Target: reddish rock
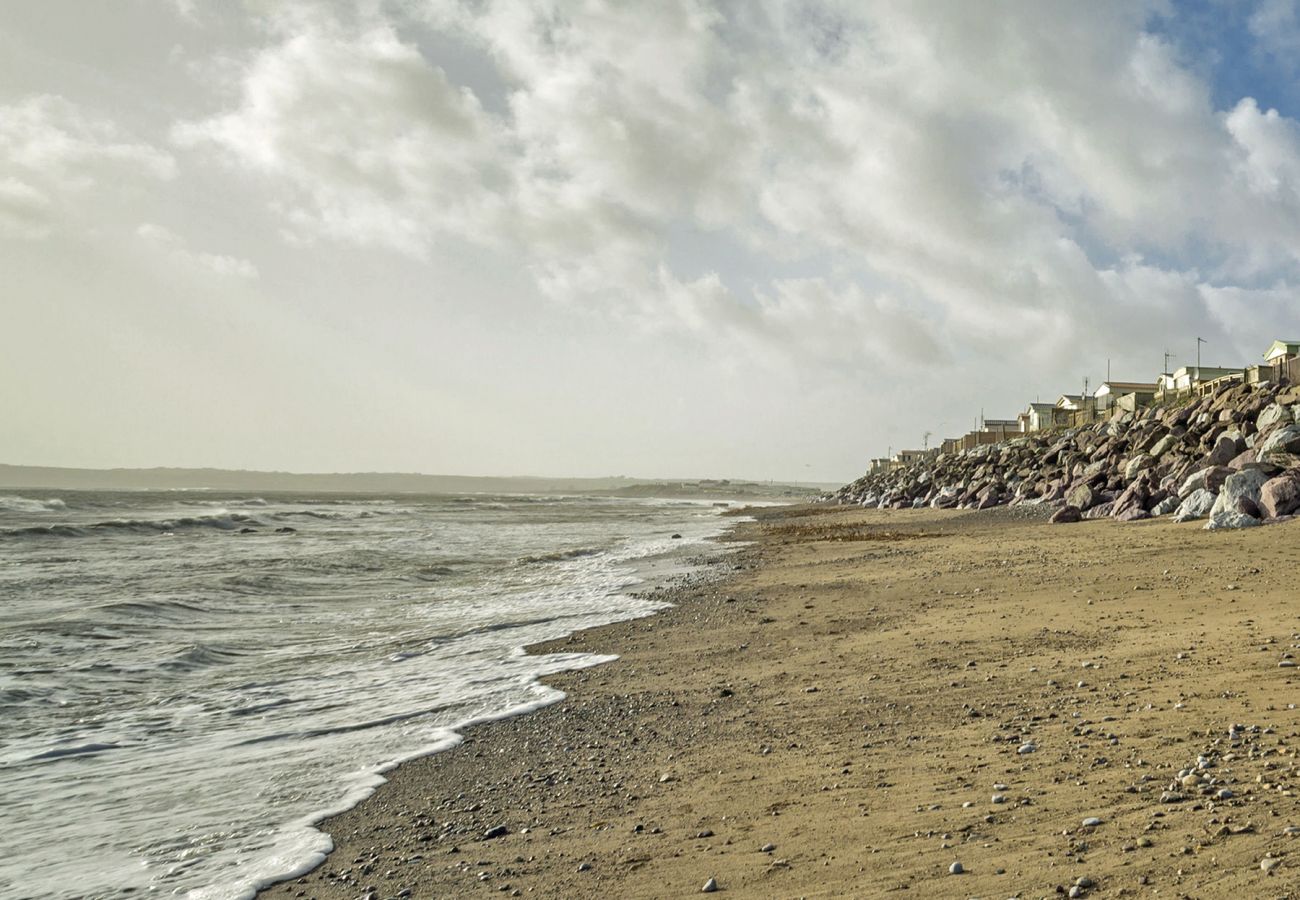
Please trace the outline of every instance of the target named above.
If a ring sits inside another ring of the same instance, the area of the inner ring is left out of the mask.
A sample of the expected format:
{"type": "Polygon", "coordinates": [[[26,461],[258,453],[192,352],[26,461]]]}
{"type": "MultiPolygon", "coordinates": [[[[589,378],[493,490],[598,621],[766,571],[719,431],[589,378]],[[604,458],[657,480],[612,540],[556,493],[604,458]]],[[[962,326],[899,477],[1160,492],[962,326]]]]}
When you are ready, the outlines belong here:
{"type": "Polygon", "coordinates": [[[1300,472],[1290,470],[1285,473],[1266,482],[1261,488],[1258,507],[1266,517],[1271,518],[1292,514],[1300,509],[1300,472]]]}
{"type": "Polygon", "coordinates": [[[1248,464],[1255,463],[1255,451],[1252,449],[1247,449],[1227,463],[1227,467],[1234,470],[1239,470],[1248,464]]]}

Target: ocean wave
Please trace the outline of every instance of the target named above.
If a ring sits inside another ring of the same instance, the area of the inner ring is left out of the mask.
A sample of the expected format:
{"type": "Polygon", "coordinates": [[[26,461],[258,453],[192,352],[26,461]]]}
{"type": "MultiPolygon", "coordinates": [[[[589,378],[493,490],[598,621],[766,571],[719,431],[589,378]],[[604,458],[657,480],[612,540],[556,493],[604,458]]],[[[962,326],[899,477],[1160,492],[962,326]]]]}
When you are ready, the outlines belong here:
{"type": "Polygon", "coordinates": [[[64,758],[71,756],[82,756],[102,752],[106,750],[118,749],[119,745],[115,743],[89,743],[83,745],[49,750],[29,757],[29,761],[43,761],[64,758]]]}
{"type": "Polygon", "coordinates": [[[596,547],[592,548],[578,548],[519,558],[516,563],[520,565],[532,565],[553,562],[561,562],[573,559],[597,555],[604,552],[604,548],[596,547]]]}
{"type": "Polygon", "coordinates": [[[36,513],[62,511],[67,509],[65,501],[55,498],[43,500],[26,498],[18,496],[0,496],[0,511],[36,513]]]}
{"type": "Polygon", "coordinates": [[[280,512],[272,514],[268,518],[280,520],[286,520],[296,518],[309,518],[325,520],[331,520],[351,518],[357,515],[353,513],[334,512],[304,509],[280,512]]]}
{"type": "Polygon", "coordinates": [[[246,655],[242,652],[200,643],[196,643],[188,646],[160,666],[166,669],[192,670],[227,664],[246,655]]]}
{"type": "Polygon", "coordinates": [[[138,600],[134,599],[115,602],[97,607],[100,614],[115,614],[130,619],[137,619],[151,621],[164,620],[172,622],[187,622],[209,611],[206,607],[195,603],[173,598],[165,599],[138,600]]]}
{"type": "Polygon", "coordinates": [[[445,565],[430,565],[420,567],[415,570],[413,574],[415,578],[424,581],[435,581],[447,576],[455,575],[455,570],[445,565]]]}
{"type": "Polygon", "coordinates": [[[113,533],[153,534],[209,529],[231,531],[264,525],[260,521],[248,514],[229,514],[180,517],[175,519],[153,520],[134,520],[120,519],[103,521],[85,525],[73,525],[61,524],[0,530],[0,538],[49,537],[84,537],[96,534],[113,533]]]}

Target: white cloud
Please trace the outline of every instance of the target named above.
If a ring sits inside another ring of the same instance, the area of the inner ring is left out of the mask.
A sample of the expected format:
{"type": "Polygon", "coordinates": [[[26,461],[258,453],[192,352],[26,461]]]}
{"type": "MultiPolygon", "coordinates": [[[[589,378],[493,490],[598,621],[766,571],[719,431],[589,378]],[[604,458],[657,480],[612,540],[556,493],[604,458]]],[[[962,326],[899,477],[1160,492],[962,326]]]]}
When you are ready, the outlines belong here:
{"type": "Polygon", "coordinates": [[[444,234],[490,239],[482,226],[496,202],[489,186],[494,178],[495,134],[473,94],[457,87],[390,28],[380,24],[356,34],[345,34],[338,25],[320,21],[257,54],[242,76],[239,107],[226,114],[177,126],[173,134],[183,146],[215,145],[237,163],[266,178],[268,185],[289,187],[279,203],[298,238],[324,236],[366,244],[387,245],[417,256],[444,234]]]}
{"type": "Polygon", "coordinates": [[[7,235],[38,239],[53,233],[60,218],[78,214],[73,204],[80,204],[86,195],[113,189],[120,179],[170,180],[177,174],[174,160],[168,153],[130,136],[109,119],[93,114],[56,95],[37,95],[0,107],[0,196],[0,227],[7,235]]]}
{"type": "Polygon", "coordinates": [[[250,280],[260,277],[255,265],[247,259],[227,255],[191,250],[180,236],[162,226],[151,223],[143,223],[135,230],[138,236],[149,244],[164,251],[170,258],[185,265],[200,267],[219,275],[236,277],[250,280]]]}
{"type": "Polygon", "coordinates": [[[1113,356],[1137,367],[1152,357],[1151,345],[1189,334],[1214,338],[1225,358],[1248,356],[1252,336],[1208,297],[1225,285],[1247,292],[1300,277],[1300,133],[1295,122],[1246,98],[1226,112],[1215,108],[1210,88],[1183,60],[1184,50],[1144,28],[1156,3],[1028,3],[1000,8],[940,1],[811,4],[776,0],[737,8],[685,0],[640,4],[441,0],[362,13],[348,24],[309,6],[248,62],[230,111],[176,128],[182,144],[214,146],[265,182],[296,239],[323,237],[421,255],[451,235],[495,249],[504,264],[527,269],[544,295],[646,333],[711,345],[719,357],[785,359],[791,366],[869,372],[915,364],[919,378],[938,384],[954,366],[983,367],[1015,348],[1015,360],[1056,379],[1113,356]],[[433,32],[486,56],[505,88],[502,102],[482,103],[421,41],[433,32]],[[681,231],[724,234],[740,258],[687,274],[673,268],[670,236],[681,231]],[[728,265],[754,277],[723,277],[728,265]]]}

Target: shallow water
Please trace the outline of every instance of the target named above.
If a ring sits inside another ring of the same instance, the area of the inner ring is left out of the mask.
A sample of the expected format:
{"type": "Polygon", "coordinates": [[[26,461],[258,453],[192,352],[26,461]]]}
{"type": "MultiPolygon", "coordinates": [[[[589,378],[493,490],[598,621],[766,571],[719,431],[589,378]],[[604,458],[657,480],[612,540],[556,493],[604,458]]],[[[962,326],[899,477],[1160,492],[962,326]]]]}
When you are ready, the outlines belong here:
{"type": "Polygon", "coordinates": [[[585,654],[523,655],[522,646],[598,624],[649,614],[658,605],[626,593],[638,584],[637,563],[696,552],[726,524],[711,503],[586,498],[453,496],[339,497],[181,493],[29,493],[0,497],[0,783],[5,852],[0,855],[0,895],[47,897],[174,895],[208,898],[246,897],[262,882],[311,867],[331,845],[310,823],[356,802],[381,782],[379,773],[402,760],[455,743],[455,727],[540,706],[560,697],[536,677],[609,659],[585,654]]]}

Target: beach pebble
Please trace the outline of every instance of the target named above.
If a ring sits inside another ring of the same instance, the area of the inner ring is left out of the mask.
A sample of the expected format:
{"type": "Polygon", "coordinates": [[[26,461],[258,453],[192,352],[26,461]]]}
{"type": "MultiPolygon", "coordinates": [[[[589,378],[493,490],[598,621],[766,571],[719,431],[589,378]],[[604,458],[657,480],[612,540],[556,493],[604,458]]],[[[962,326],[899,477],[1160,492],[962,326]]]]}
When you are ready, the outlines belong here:
{"type": "Polygon", "coordinates": [[[1033,742],[1026,742],[1018,746],[1017,753],[1022,755],[1035,752],[1038,748],[1033,742]]]}
{"type": "Polygon", "coordinates": [[[507,835],[509,831],[507,827],[503,825],[498,825],[486,830],[483,835],[484,839],[493,839],[507,835]]]}
{"type": "Polygon", "coordinates": [[[588,871],[592,868],[589,862],[583,862],[578,865],[577,870],[579,873],[588,871]]]}
{"type": "Polygon", "coordinates": [[[1001,804],[1005,803],[1005,796],[1001,794],[993,794],[990,801],[994,804],[1001,804]]]}
{"type": "Polygon", "coordinates": [[[964,867],[960,861],[954,861],[950,866],[948,872],[953,875],[959,875],[964,873],[964,867]]]}
{"type": "Polygon", "coordinates": [[[719,886],[715,878],[710,877],[702,887],[701,892],[708,893],[718,892],[719,886]]]}
{"type": "Polygon", "coordinates": [[[1231,789],[1223,788],[1218,791],[1215,795],[1216,799],[1223,800],[1232,799],[1235,795],[1231,789]]]}
{"type": "Polygon", "coordinates": [[[771,853],[776,849],[776,845],[771,843],[767,843],[760,848],[760,852],[767,853],[771,853]]]}
{"type": "Polygon", "coordinates": [[[1260,869],[1266,873],[1270,873],[1280,865],[1281,859],[1274,857],[1266,857],[1259,862],[1260,869]]]}
{"type": "Polygon", "coordinates": [[[1086,828],[1094,828],[1100,826],[1102,823],[1102,819],[1098,817],[1087,817],[1082,820],[1082,826],[1086,828]]]}

